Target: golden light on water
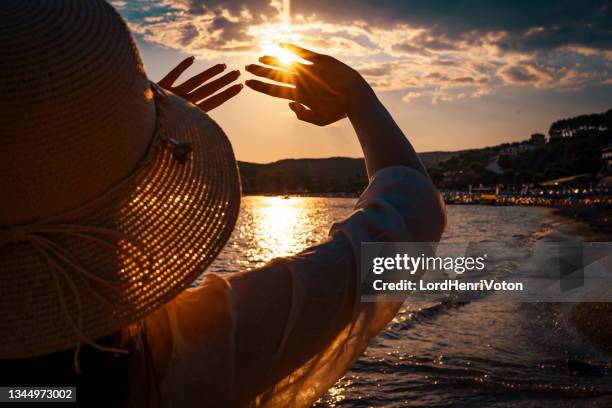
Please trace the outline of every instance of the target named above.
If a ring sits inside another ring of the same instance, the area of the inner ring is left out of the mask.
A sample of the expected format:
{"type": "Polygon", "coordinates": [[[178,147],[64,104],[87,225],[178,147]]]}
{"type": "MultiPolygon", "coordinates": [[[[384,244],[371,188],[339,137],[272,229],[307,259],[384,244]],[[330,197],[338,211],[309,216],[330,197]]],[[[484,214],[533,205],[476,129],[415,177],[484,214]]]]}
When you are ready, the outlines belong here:
{"type": "Polygon", "coordinates": [[[323,241],[328,235],[332,223],[345,217],[352,211],[354,199],[342,198],[332,199],[313,197],[251,196],[243,196],[241,202],[240,215],[231,238],[219,256],[207,271],[218,273],[235,272],[260,267],[275,258],[294,255],[305,249],[323,241]]]}
{"type": "Polygon", "coordinates": [[[292,197],[288,198],[278,197],[261,197],[261,205],[256,211],[255,215],[258,219],[260,227],[258,233],[260,236],[257,243],[260,250],[275,256],[287,256],[295,253],[300,249],[301,243],[300,237],[307,221],[304,217],[304,212],[303,199],[299,197],[292,197]]]}
{"type": "Polygon", "coordinates": [[[327,208],[321,205],[321,199],[310,197],[284,197],[248,196],[243,197],[240,216],[233,236],[213,269],[215,271],[235,271],[243,268],[250,268],[262,266],[267,262],[274,258],[294,255],[307,248],[323,240],[327,236],[331,222],[346,215],[346,211],[351,209],[352,201],[347,202],[348,207],[327,208]]]}

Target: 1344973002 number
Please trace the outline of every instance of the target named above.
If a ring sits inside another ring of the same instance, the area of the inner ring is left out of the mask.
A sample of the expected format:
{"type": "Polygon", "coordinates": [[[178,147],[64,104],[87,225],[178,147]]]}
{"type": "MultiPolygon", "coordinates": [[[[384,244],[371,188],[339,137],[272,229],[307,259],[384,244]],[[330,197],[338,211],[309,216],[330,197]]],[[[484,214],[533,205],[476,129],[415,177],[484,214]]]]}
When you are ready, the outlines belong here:
{"type": "Polygon", "coordinates": [[[59,401],[64,402],[76,402],[76,387],[0,387],[0,402],[23,402],[42,401],[55,402],[59,401]]]}

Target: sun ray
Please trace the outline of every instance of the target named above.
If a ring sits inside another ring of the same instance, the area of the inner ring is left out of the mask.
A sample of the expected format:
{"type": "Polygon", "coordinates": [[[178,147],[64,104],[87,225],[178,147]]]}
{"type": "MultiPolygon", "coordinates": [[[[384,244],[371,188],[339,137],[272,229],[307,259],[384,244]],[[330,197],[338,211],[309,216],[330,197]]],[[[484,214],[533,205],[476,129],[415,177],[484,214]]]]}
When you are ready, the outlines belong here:
{"type": "Polygon", "coordinates": [[[290,1],[291,0],[283,0],[282,12],[282,16],[284,20],[288,23],[290,23],[291,18],[290,1]]]}
{"type": "Polygon", "coordinates": [[[278,58],[283,64],[287,65],[300,60],[297,56],[279,47],[278,43],[285,42],[290,42],[294,43],[299,41],[301,37],[293,28],[291,21],[291,7],[290,0],[283,0],[280,9],[279,22],[259,26],[251,34],[259,39],[259,48],[258,52],[264,55],[269,55],[278,58]]]}

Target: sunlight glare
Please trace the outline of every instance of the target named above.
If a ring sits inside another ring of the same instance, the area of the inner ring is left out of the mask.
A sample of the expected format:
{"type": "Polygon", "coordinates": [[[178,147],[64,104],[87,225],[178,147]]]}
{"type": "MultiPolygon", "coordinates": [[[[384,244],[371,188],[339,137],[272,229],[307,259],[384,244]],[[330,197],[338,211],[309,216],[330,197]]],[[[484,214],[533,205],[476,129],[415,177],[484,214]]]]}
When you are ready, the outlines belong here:
{"type": "Polygon", "coordinates": [[[308,216],[307,204],[302,197],[285,198],[281,197],[254,197],[251,199],[257,202],[252,208],[251,217],[248,229],[241,231],[241,235],[256,243],[256,248],[251,248],[247,253],[248,261],[258,260],[258,266],[276,257],[288,256],[305,248],[309,243],[304,241],[305,231],[313,229],[308,216]]]}
{"type": "Polygon", "coordinates": [[[250,34],[259,39],[259,51],[262,55],[266,55],[276,57],[284,65],[289,65],[293,62],[301,60],[300,58],[290,52],[283,49],[278,44],[283,42],[290,43],[299,43],[301,38],[299,34],[295,32],[291,23],[290,6],[290,0],[284,0],[281,5],[280,14],[280,22],[252,27],[250,34]]]}
{"type": "Polygon", "coordinates": [[[280,62],[284,65],[288,65],[299,60],[299,57],[295,56],[295,55],[288,51],[283,49],[277,45],[273,45],[267,47],[262,50],[263,55],[269,55],[278,58],[280,62]]]}

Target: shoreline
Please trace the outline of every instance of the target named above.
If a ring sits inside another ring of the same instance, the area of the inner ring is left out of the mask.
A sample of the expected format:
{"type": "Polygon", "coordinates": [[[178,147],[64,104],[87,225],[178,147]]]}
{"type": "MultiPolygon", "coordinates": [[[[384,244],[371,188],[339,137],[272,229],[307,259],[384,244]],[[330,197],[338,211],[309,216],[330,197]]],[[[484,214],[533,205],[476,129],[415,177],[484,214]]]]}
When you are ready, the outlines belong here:
{"type": "MultiPolygon", "coordinates": [[[[599,207],[584,207],[571,207],[551,208],[550,215],[563,225],[565,234],[582,237],[585,241],[596,242],[612,242],[612,209],[599,207]]],[[[589,303],[584,302],[574,304],[569,313],[569,322],[579,333],[585,337],[599,350],[608,355],[612,355],[612,303],[597,302],[589,303]]]]}
{"type": "Polygon", "coordinates": [[[553,208],[553,213],[561,218],[575,221],[582,224],[588,228],[592,235],[589,240],[604,241],[612,241],[612,208],[600,207],[576,206],[561,207],[553,208]]]}

